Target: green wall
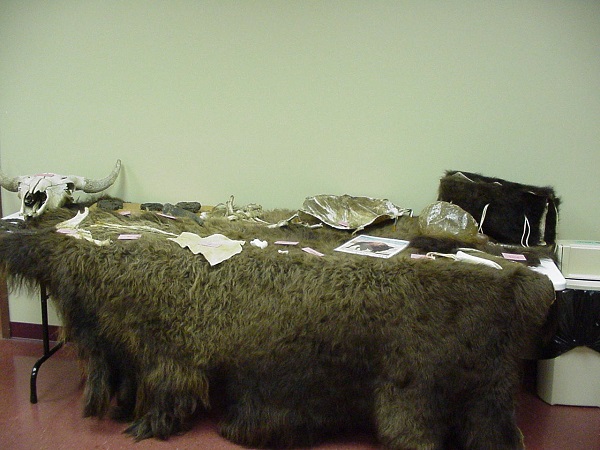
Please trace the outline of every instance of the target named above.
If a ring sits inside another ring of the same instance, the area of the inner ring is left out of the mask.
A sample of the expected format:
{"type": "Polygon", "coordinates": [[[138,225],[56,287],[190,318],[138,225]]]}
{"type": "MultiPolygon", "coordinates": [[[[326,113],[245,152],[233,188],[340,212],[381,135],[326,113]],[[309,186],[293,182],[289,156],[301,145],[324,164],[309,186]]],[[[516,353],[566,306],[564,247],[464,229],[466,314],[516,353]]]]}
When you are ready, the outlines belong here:
{"type": "MultiPolygon", "coordinates": [[[[600,156],[600,1],[349,1],[60,1],[0,1],[0,166],[7,174],[18,175],[47,171],[96,177],[107,176],[118,157],[124,162],[121,176],[109,193],[133,202],[197,200],[207,205],[226,201],[232,193],[238,204],[259,203],[266,207],[298,208],[306,196],[324,193],[378,196],[418,211],[435,199],[439,178],[447,168],[471,171],[528,184],[553,186],[563,201],[558,238],[600,239],[600,211],[598,207],[600,156]]],[[[19,209],[16,195],[3,192],[4,215],[19,209]]]]}

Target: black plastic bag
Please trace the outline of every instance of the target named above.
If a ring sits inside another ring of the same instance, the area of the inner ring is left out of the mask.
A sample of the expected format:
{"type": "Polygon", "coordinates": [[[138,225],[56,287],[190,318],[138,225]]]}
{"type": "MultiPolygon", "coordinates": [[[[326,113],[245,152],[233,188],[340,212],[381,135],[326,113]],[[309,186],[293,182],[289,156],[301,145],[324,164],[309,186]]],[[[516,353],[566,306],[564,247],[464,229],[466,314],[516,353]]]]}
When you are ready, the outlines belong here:
{"type": "Polygon", "coordinates": [[[568,289],[558,293],[556,302],[554,303],[550,313],[549,320],[556,330],[549,344],[544,347],[541,359],[554,358],[576,347],[586,346],[600,353],[600,291],[580,290],[572,290],[568,289]]]}

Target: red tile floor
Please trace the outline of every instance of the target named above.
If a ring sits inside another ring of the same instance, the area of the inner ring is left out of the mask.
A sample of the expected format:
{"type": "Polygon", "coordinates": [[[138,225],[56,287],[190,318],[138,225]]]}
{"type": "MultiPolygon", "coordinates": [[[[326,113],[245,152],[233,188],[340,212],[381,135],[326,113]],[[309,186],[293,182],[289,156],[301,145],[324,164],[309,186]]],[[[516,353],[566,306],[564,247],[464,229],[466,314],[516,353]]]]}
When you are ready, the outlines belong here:
{"type": "MultiPolygon", "coordinates": [[[[80,372],[72,349],[68,346],[61,349],[41,366],[38,375],[38,404],[29,403],[29,382],[32,366],[44,350],[41,341],[6,339],[0,341],[0,449],[13,450],[50,449],[54,450],[111,449],[209,449],[222,450],[242,448],[221,438],[217,431],[216,421],[210,418],[199,421],[192,430],[182,435],[171,437],[168,441],[146,440],[136,444],[126,435],[122,433],[125,425],[108,419],[100,420],[81,417],[81,405],[82,387],[80,372]]],[[[526,376],[523,388],[519,394],[518,421],[528,450],[600,450],[600,408],[547,405],[535,395],[535,388],[532,376],[526,376]]],[[[315,447],[322,450],[331,449],[372,450],[379,448],[371,436],[356,436],[345,439],[339,438],[315,447]]],[[[526,370],[526,375],[533,370],[532,366],[526,370]]]]}

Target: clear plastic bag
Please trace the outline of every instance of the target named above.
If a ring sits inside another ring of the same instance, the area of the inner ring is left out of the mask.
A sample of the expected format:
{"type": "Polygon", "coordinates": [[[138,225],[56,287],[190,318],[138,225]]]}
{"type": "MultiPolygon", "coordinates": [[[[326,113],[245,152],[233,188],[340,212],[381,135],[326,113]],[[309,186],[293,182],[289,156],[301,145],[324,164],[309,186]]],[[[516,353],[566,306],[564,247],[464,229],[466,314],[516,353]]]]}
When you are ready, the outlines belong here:
{"type": "Polygon", "coordinates": [[[418,218],[421,233],[428,236],[450,238],[468,241],[476,240],[478,233],[478,225],[473,216],[458,206],[454,204],[442,201],[438,201],[429,205],[422,210],[418,218]]]}

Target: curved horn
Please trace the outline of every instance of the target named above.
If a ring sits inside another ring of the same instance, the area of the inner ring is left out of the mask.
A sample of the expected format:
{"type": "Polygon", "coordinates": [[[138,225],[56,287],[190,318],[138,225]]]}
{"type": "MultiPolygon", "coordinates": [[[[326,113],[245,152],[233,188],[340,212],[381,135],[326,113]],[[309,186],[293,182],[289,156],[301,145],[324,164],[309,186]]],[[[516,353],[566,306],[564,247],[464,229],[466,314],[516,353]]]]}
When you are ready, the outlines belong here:
{"type": "Polygon", "coordinates": [[[120,172],[121,164],[121,160],[117,160],[117,162],[113,170],[110,175],[105,178],[98,180],[91,180],[87,178],[84,178],[84,182],[82,187],[77,187],[87,193],[96,193],[104,190],[111,186],[115,181],[120,172]]]}
{"type": "Polygon", "coordinates": [[[15,177],[11,178],[7,176],[0,170],[0,185],[6,189],[7,190],[13,192],[18,192],[19,181],[19,177],[15,177]]]}

